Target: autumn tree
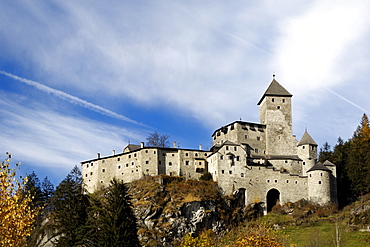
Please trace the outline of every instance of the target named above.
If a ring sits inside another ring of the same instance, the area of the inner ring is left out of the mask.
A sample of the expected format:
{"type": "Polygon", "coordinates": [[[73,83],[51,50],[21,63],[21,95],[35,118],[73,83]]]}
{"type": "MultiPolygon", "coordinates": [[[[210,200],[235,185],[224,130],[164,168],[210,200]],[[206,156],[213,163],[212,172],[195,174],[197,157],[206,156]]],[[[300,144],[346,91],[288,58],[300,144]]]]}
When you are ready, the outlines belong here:
{"type": "Polygon", "coordinates": [[[137,225],[135,216],[133,212],[131,201],[126,184],[114,178],[111,182],[109,187],[103,189],[91,197],[91,206],[89,212],[89,217],[88,224],[89,232],[85,238],[84,243],[100,247],[108,246],[127,247],[133,247],[140,246],[137,234],[137,225]]]}
{"type": "Polygon", "coordinates": [[[356,130],[350,142],[348,160],[347,164],[346,169],[348,176],[351,181],[352,188],[355,194],[358,195],[365,194],[370,192],[370,129],[368,117],[364,113],[360,124],[356,130]]]}
{"type": "Polygon", "coordinates": [[[19,167],[17,163],[16,168],[12,168],[10,164],[11,155],[8,153],[8,158],[3,162],[1,163],[0,172],[0,246],[20,246],[24,245],[32,230],[32,225],[36,216],[37,216],[39,209],[38,207],[32,207],[32,199],[30,193],[24,193],[24,188],[28,178],[18,180],[16,174],[19,167]]]}
{"type": "Polygon", "coordinates": [[[147,140],[146,144],[147,146],[160,147],[169,147],[170,143],[169,142],[169,135],[163,134],[159,134],[156,130],[155,132],[148,134],[150,135],[146,138],[147,140]]]}

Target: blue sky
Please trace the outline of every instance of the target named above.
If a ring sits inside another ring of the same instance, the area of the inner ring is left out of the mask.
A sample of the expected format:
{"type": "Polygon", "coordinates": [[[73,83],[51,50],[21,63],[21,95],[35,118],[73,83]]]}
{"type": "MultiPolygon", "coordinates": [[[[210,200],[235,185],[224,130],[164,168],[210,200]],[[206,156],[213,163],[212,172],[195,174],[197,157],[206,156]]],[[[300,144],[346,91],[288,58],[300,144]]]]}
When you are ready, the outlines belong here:
{"type": "Polygon", "coordinates": [[[167,134],[183,148],[210,147],[213,130],[236,120],[259,122],[258,101],[272,80],[272,74],[293,96],[293,130],[299,141],[306,128],[320,146],[327,140],[333,146],[340,135],[344,140],[349,139],[360,122],[363,113],[368,113],[370,102],[369,64],[370,20],[368,13],[370,2],[364,1],[221,1],[61,1],[0,1],[0,125],[1,131],[0,154],[4,159],[6,151],[12,153],[14,162],[22,162],[22,172],[36,172],[41,179],[47,176],[57,185],[74,166],[85,160],[94,158],[98,152],[105,156],[110,155],[112,151],[121,152],[128,143],[140,143],[153,131],[167,134]]]}

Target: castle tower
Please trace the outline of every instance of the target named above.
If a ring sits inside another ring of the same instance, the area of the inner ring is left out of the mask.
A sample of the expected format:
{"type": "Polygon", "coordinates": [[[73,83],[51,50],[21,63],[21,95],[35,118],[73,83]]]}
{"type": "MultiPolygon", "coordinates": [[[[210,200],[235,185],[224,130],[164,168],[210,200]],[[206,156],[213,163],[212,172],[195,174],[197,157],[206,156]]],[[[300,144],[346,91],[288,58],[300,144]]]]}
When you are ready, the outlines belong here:
{"type": "Polygon", "coordinates": [[[315,164],[312,168],[307,171],[308,179],[308,198],[311,202],[321,204],[319,205],[324,205],[332,202],[331,187],[332,183],[331,182],[332,171],[325,166],[320,162],[315,164]]]}
{"type": "Polygon", "coordinates": [[[306,130],[301,139],[298,145],[297,149],[297,153],[299,157],[303,160],[302,165],[302,175],[306,175],[306,172],[314,166],[316,162],[317,156],[317,144],[313,139],[308,133],[307,130],[306,130]]]}
{"type": "Polygon", "coordinates": [[[266,154],[275,155],[295,155],[295,145],[296,141],[292,134],[292,114],[291,99],[292,95],[273,78],[271,83],[258,103],[256,104],[260,106],[260,123],[266,125],[266,154]]]}

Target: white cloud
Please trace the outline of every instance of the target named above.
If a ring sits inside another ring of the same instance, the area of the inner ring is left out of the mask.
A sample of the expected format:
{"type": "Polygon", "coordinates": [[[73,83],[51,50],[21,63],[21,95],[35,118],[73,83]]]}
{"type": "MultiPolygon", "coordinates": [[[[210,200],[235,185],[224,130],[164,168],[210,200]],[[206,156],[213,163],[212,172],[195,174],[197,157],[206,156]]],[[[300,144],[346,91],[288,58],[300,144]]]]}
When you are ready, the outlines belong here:
{"type": "Polygon", "coordinates": [[[83,160],[95,158],[98,151],[104,156],[111,155],[111,150],[116,148],[117,153],[122,152],[128,141],[138,142],[144,139],[142,131],[117,127],[83,118],[79,118],[63,115],[53,112],[41,105],[28,102],[30,99],[20,99],[11,101],[8,99],[17,99],[17,95],[6,95],[2,93],[0,101],[0,114],[2,117],[0,124],[2,132],[2,140],[0,143],[0,149],[3,153],[8,152],[12,153],[18,157],[19,161],[30,164],[34,166],[46,167],[58,169],[63,168],[67,172],[75,165],[83,160]]]}

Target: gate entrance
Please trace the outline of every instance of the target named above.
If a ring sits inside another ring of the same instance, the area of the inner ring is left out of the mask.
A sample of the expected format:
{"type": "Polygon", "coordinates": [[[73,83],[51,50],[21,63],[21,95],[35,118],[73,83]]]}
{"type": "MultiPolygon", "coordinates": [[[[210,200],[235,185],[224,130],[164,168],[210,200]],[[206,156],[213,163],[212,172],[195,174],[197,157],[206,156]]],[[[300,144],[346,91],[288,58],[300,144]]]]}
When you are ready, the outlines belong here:
{"type": "Polygon", "coordinates": [[[270,189],[272,190],[269,190],[266,197],[267,205],[267,212],[269,212],[271,211],[273,206],[274,206],[279,202],[280,198],[280,193],[279,191],[275,189],[270,189]]]}

